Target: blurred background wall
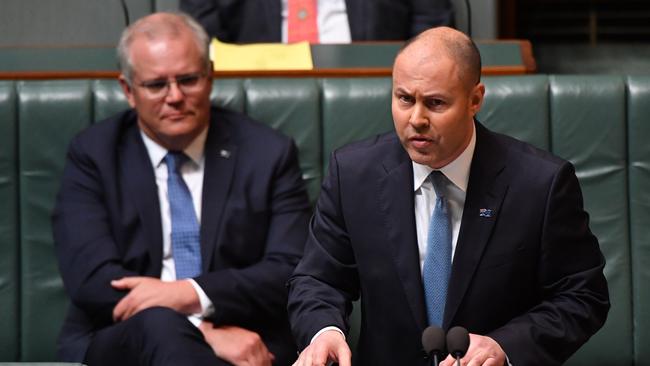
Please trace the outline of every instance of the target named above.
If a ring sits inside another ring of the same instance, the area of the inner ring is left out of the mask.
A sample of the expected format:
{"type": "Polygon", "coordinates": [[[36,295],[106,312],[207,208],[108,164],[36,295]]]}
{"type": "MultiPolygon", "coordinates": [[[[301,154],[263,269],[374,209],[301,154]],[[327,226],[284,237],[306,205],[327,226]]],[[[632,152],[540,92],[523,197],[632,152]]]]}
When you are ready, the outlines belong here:
{"type": "MultiPolygon", "coordinates": [[[[121,3],[117,0],[1,0],[0,5],[0,46],[70,46],[99,45],[115,45],[125,24],[121,3]]],[[[178,8],[178,0],[126,0],[131,21],[155,11],[164,10],[173,10],[178,8]]]]}

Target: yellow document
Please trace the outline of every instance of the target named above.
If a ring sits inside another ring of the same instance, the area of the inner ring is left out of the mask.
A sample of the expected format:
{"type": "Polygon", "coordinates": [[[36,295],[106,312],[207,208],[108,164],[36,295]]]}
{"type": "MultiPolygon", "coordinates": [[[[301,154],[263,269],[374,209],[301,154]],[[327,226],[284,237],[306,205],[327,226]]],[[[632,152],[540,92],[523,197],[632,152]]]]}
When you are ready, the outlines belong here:
{"type": "Polygon", "coordinates": [[[215,71],[231,71],[272,70],[309,70],[313,69],[313,64],[311,54],[310,46],[308,42],[302,42],[290,44],[261,43],[257,44],[239,45],[224,43],[213,38],[210,48],[210,57],[213,61],[215,71]]]}

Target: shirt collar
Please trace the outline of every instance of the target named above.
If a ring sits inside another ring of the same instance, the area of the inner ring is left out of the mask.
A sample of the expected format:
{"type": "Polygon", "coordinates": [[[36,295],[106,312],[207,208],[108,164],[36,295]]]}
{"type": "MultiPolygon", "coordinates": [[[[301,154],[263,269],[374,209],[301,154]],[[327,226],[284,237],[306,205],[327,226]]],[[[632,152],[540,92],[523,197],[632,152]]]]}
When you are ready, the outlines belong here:
{"type": "MultiPolygon", "coordinates": [[[[204,128],[202,132],[182,151],[197,165],[200,165],[202,158],[203,160],[205,144],[207,137],[208,128],[204,128]]],[[[168,150],[157,143],[148,136],[141,130],[140,133],[150,158],[152,165],[156,168],[161,164],[168,151],[168,150]]]]}
{"type": "MultiPolygon", "coordinates": [[[[471,139],[465,150],[454,160],[445,166],[439,169],[450,181],[464,192],[466,192],[468,183],[471,164],[476,144],[476,127],[474,126],[471,139]]],[[[413,161],[412,162],[414,177],[414,191],[418,191],[429,175],[434,169],[428,166],[417,163],[413,161]]]]}

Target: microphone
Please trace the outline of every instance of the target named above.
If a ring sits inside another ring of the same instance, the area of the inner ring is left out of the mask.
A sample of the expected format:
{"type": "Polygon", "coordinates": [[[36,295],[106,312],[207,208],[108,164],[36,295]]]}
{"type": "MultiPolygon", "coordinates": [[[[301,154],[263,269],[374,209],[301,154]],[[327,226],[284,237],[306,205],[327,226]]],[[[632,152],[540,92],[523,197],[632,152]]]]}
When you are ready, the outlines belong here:
{"type": "Polygon", "coordinates": [[[447,333],[446,340],[447,344],[447,348],[449,352],[456,360],[456,365],[460,366],[460,360],[466,353],[470,343],[468,331],[464,327],[457,326],[450,329],[447,333]]]}
{"type": "Polygon", "coordinates": [[[427,355],[433,359],[433,365],[438,366],[439,362],[439,358],[442,358],[445,348],[445,334],[444,330],[436,326],[429,326],[423,331],[422,336],[422,345],[427,355]]]}

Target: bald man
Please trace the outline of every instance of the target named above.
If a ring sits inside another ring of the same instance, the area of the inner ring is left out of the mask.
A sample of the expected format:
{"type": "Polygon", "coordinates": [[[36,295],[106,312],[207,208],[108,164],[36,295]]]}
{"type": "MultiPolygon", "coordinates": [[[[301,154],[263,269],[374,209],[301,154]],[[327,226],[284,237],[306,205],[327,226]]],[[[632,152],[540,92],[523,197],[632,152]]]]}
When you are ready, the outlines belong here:
{"type": "Polygon", "coordinates": [[[285,365],[294,360],[296,349],[290,332],[286,310],[287,291],[285,284],[303,252],[310,207],[297,159],[297,150],[292,140],[243,115],[211,106],[212,71],[208,53],[208,37],[202,28],[187,15],[160,13],[143,18],[124,30],[118,48],[122,73],[119,80],[131,108],[96,124],[79,134],[70,145],[53,221],[54,237],[61,274],[72,303],[59,338],[59,359],[96,365],[285,365]]]}
{"type": "MultiPolygon", "coordinates": [[[[345,341],[352,301],[361,297],[361,333],[355,357],[359,365],[430,365],[421,345],[421,335],[426,326],[435,325],[445,329],[461,325],[470,331],[470,344],[462,365],[503,366],[508,360],[513,366],[560,365],[603,325],[609,308],[608,287],[603,273],[604,259],[597,240],[590,231],[577,178],[572,164],[520,141],[487,130],[475,117],[483,101],[485,89],[480,80],[480,56],[474,43],[463,34],[450,28],[433,28],[408,43],[397,56],[393,67],[392,109],[395,131],[343,147],[332,154],[302,259],[290,280],[289,307],[291,325],[301,353],[295,365],[326,365],[327,360],[350,366],[351,352],[345,341]]],[[[441,365],[453,365],[450,356],[441,365]]]]}

